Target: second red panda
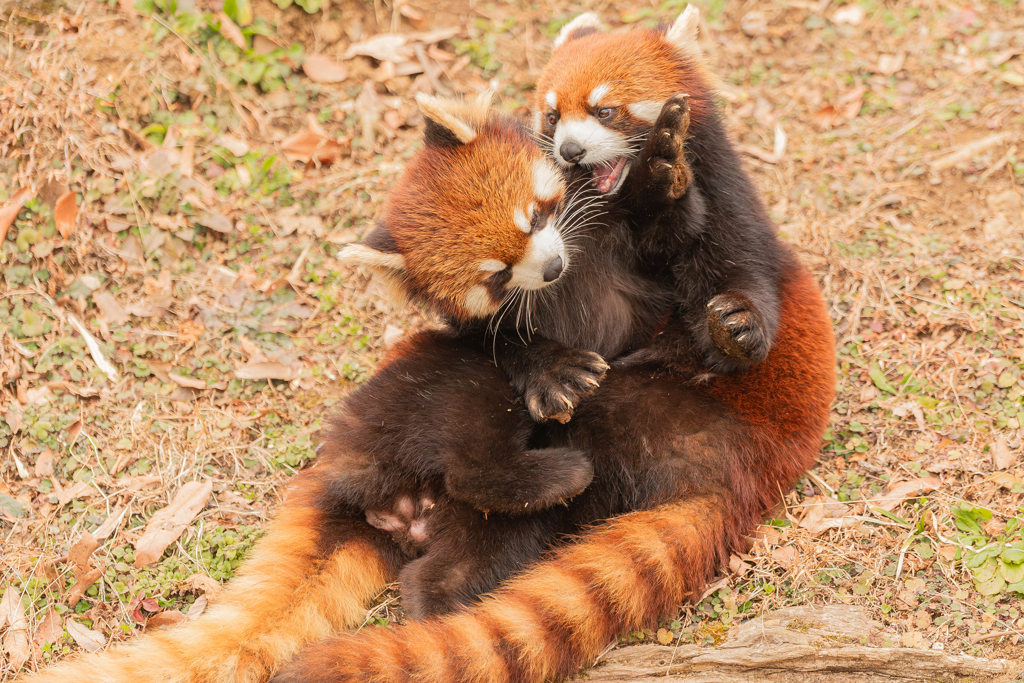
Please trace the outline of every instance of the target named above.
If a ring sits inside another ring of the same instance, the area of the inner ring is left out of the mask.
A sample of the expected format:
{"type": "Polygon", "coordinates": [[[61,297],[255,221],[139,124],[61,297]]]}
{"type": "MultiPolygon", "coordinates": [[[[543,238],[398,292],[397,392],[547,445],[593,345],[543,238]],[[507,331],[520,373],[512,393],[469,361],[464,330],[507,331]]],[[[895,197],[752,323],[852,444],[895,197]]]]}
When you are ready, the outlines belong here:
{"type": "Polygon", "coordinates": [[[779,325],[779,255],[775,231],[726,133],[714,101],[711,80],[697,41],[699,10],[692,4],[672,23],[653,29],[638,28],[615,32],[605,32],[594,14],[583,14],[565,26],[556,40],[553,55],[537,81],[536,125],[553,159],[574,177],[588,180],[595,192],[610,201],[609,212],[619,210],[651,262],[669,271],[674,280],[677,312],[687,323],[706,364],[714,371],[731,371],[761,360],[767,356],[779,325]]]}

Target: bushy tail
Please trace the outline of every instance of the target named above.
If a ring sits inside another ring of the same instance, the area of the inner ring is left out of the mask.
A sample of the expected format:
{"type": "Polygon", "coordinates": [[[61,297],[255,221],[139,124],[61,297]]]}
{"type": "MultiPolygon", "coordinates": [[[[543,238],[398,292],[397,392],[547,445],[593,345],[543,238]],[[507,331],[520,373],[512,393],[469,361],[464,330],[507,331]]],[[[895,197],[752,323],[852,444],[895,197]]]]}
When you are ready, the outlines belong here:
{"type": "Polygon", "coordinates": [[[249,559],[215,605],[196,620],[140,637],[138,641],[95,655],[87,655],[22,679],[25,683],[263,683],[301,647],[360,624],[365,617],[365,606],[393,576],[393,570],[370,541],[351,531],[343,538],[328,535],[337,531],[305,494],[299,500],[286,502],[249,559]],[[324,541],[330,539],[332,550],[324,554],[324,541]]]}
{"type": "Polygon", "coordinates": [[[355,681],[381,683],[538,683],[555,677],[564,677],[589,664],[618,634],[651,624],[657,616],[667,614],[685,599],[700,592],[725,558],[727,538],[732,532],[724,495],[708,495],[609,520],[573,545],[561,549],[548,560],[513,579],[476,607],[443,619],[414,623],[398,629],[373,629],[357,635],[345,634],[303,650],[273,681],[277,683],[337,683],[355,681]]]}

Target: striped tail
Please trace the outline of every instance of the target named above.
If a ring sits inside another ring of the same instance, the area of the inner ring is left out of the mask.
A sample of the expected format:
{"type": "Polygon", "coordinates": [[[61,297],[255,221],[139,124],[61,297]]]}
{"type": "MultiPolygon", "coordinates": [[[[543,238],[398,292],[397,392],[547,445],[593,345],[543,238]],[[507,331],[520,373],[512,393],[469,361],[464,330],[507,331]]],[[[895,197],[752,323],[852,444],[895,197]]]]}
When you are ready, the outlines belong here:
{"type": "MultiPolygon", "coordinates": [[[[263,683],[303,646],[363,623],[366,604],[393,578],[393,567],[349,519],[338,529],[336,520],[330,520],[316,507],[307,487],[285,503],[237,577],[228,586],[217,603],[196,620],[139,637],[139,641],[58,665],[22,679],[25,683],[263,683]],[[330,552],[324,553],[324,542],[331,542],[330,552]]],[[[299,476],[308,487],[311,477],[299,476]]]]}
{"type": "Polygon", "coordinates": [[[577,543],[560,549],[549,559],[509,581],[481,604],[445,618],[410,624],[397,629],[373,629],[358,635],[345,634],[305,649],[273,679],[273,683],[340,683],[344,682],[403,683],[535,683],[566,676],[591,663],[618,634],[649,625],[701,590],[725,559],[727,538],[733,535],[725,495],[707,495],[616,518],[591,531],[577,543]]]}

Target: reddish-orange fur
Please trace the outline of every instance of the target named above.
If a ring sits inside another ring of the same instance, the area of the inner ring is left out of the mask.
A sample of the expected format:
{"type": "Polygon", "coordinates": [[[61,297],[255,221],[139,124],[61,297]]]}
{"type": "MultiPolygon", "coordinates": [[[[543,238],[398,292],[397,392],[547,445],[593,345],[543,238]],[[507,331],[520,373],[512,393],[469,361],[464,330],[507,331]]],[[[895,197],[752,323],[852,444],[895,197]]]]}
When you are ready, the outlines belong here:
{"type": "Polygon", "coordinates": [[[648,510],[620,516],[592,529],[574,544],[555,550],[548,559],[509,581],[481,603],[451,616],[415,623],[396,629],[372,629],[356,636],[343,635],[304,651],[290,664],[284,680],[353,681],[439,683],[535,683],[569,675],[590,662],[617,634],[653,625],[684,600],[698,594],[731,552],[743,546],[742,536],[755,522],[760,510],[774,502],[816,458],[834,390],[835,374],[831,322],[810,272],[794,264],[782,280],[782,331],[766,362],[729,376],[712,377],[701,389],[742,414],[734,442],[706,443],[692,452],[694,458],[741,468],[747,473],[733,480],[748,482],[748,491],[707,485],[695,495],[648,510]]]}
{"type": "Polygon", "coordinates": [[[535,146],[521,144],[525,134],[509,126],[488,121],[481,124],[479,138],[470,144],[436,149],[429,155],[419,155],[406,166],[402,181],[405,191],[389,198],[381,221],[388,226],[400,252],[404,254],[409,279],[419,284],[428,300],[444,312],[460,318],[466,314],[452,307],[452,303],[460,303],[470,288],[483,279],[477,267],[482,259],[495,259],[510,264],[520,262],[530,237],[512,223],[513,212],[524,209],[534,200],[532,188],[533,164],[543,156],[535,146]],[[467,214],[466,207],[477,206],[476,212],[467,214]],[[510,177],[518,177],[522,182],[510,182],[510,177]]]}
{"type": "Polygon", "coordinates": [[[663,31],[655,29],[634,29],[624,33],[599,32],[568,40],[554,51],[537,84],[535,106],[537,111],[546,112],[549,108],[544,99],[549,91],[558,93],[558,110],[563,118],[582,117],[589,115],[592,108],[587,102],[592,89],[601,84],[609,84],[610,90],[604,101],[610,106],[648,101],[663,102],[679,92],[689,94],[691,111],[694,121],[698,121],[715,107],[707,84],[709,80],[704,64],[682,55],[677,48],[667,41],[663,31]]]}
{"type": "Polygon", "coordinates": [[[322,534],[330,531],[332,523],[314,503],[320,488],[316,469],[294,478],[288,500],[282,505],[267,533],[219,599],[200,619],[165,629],[97,655],[86,655],[25,678],[25,683],[259,683],[265,681],[303,646],[363,623],[367,604],[394,576],[393,566],[366,540],[353,535],[339,545],[325,546],[322,534]]]}

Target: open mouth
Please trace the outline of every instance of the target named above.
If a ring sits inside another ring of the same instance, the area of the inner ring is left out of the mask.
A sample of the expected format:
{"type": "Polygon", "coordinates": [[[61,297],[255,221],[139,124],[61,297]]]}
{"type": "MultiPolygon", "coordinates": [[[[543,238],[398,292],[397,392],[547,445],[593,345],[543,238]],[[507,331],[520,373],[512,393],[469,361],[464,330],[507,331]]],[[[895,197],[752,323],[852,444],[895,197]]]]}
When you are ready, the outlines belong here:
{"type": "Polygon", "coordinates": [[[599,193],[604,194],[613,194],[619,190],[628,172],[627,163],[628,160],[626,156],[622,156],[609,163],[595,165],[592,170],[594,183],[599,193]]]}

